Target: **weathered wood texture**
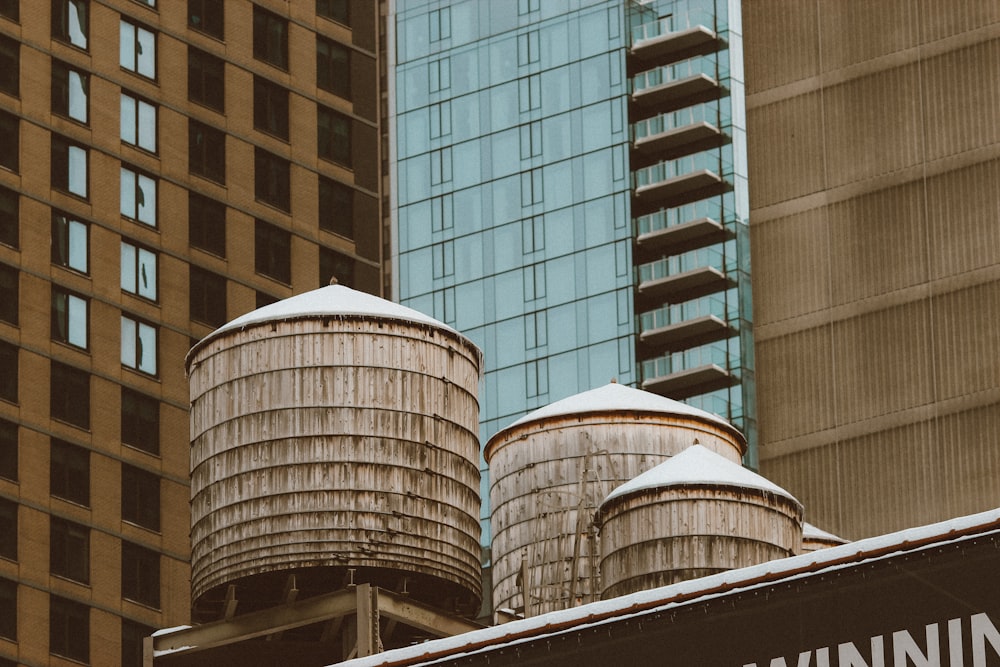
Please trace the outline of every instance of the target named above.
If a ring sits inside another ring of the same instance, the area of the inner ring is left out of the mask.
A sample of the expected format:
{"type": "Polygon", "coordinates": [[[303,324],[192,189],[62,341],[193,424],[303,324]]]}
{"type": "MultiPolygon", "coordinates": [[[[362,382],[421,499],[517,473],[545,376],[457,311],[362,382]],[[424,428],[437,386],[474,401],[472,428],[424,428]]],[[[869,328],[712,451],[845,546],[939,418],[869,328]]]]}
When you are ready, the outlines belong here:
{"type": "Polygon", "coordinates": [[[763,491],[725,487],[687,486],[651,490],[613,499],[602,508],[603,522],[600,533],[602,555],[600,571],[603,585],[602,600],[727,570],[753,565],[798,553],[802,544],[801,506],[787,498],[763,491]]]}
{"type": "Polygon", "coordinates": [[[381,568],[435,578],[444,584],[436,593],[454,588],[480,600],[478,389],[481,360],[477,347],[451,332],[400,322],[328,318],[269,323],[226,333],[202,347],[191,361],[192,589],[194,601],[212,589],[262,573],[320,567],[381,568]]]}
{"type": "Polygon", "coordinates": [[[491,470],[491,512],[493,568],[493,608],[524,608],[528,616],[562,609],[598,599],[600,589],[594,581],[600,556],[591,526],[595,511],[614,488],[659,464],[696,442],[732,461],[740,462],[744,444],[737,442],[733,433],[712,422],[662,414],[619,413],[562,416],[530,423],[499,433],[487,446],[486,455],[491,470]]]}

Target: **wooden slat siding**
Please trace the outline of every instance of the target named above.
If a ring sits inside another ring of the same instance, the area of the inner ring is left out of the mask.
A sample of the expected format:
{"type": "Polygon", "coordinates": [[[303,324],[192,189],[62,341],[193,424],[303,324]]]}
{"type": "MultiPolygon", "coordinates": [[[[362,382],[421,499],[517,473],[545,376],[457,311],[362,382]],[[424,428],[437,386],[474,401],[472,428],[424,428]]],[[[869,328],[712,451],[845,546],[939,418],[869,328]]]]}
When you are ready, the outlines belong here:
{"type": "Polygon", "coordinates": [[[527,556],[532,615],[574,606],[576,601],[569,598],[573,579],[577,578],[576,591],[583,601],[595,599],[599,592],[591,581],[591,572],[597,568],[597,556],[586,539],[581,540],[577,571],[571,567],[577,533],[577,510],[580,500],[580,481],[588,453],[607,452],[591,457],[591,471],[584,492],[588,515],[583,518],[584,531],[589,527],[593,513],[610,491],[696,442],[734,462],[739,462],[743,448],[729,431],[710,422],[666,415],[615,415],[571,415],[525,425],[504,434],[501,439],[492,441],[490,455],[493,599],[495,608],[522,606],[522,589],[517,583],[523,555],[527,556]]]}
{"type": "Polygon", "coordinates": [[[192,587],[195,600],[210,589],[261,573],[304,567],[373,567],[420,573],[459,586],[476,599],[480,598],[478,391],[480,355],[474,346],[447,332],[401,322],[330,318],[269,323],[223,334],[199,350],[190,369],[192,442],[192,587]]]}
{"type": "Polygon", "coordinates": [[[921,24],[923,42],[927,43],[955,35],[984,26],[1000,22],[1000,4],[989,0],[951,0],[947,2],[939,2],[935,0],[920,0],[920,10],[922,15],[921,24]]]}
{"type": "Polygon", "coordinates": [[[922,10],[914,0],[840,0],[836,2],[814,1],[819,11],[821,62],[823,71],[831,71],[897,52],[918,45],[922,10]]]}
{"type": "Polygon", "coordinates": [[[721,571],[753,565],[799,553],[802,543],[801,508],[783,496],[728,488],[673,487],[648,491],[612,501],[602,508],[601,551],[602,600],[721,571]]]}

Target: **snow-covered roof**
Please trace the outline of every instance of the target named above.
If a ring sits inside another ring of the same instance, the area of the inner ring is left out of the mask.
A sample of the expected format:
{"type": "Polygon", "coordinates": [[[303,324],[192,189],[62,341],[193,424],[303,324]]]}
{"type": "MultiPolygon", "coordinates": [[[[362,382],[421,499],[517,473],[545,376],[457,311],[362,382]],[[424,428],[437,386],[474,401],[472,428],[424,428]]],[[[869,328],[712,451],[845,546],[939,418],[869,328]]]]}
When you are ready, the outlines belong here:
{"type": "Polygon", "coordinates": [[[803,522],[803,540],[815,540],[827,542],[834,542],[843,544],[849,541],[831,533],[825,531],[807,522],[803,522]]]}
{"type": "Polygon", "coordinates": [[[604,504],[616,498],[647,490],[681,486],[706,485],[757,489],[785,497],[796,503],[801,504],[791,494],[774,483],[746,468],[725,458],[701,445],[692,445],[662,463],[614,489],[605,499],[604,504]]]}
{"type": "Polygon", "coordinates": [[[1000,508],[939,523],[906,530],[708,576],[537,616],[458,635],[426,642],[344,662],[345,667],[382,667],[427,664],[445,659],[508,647],[565,631],[599,626],[641,614],[653,613],[696,601],[703,601],[724,595],[736,589],[744,590],[809,576],[819,572],[831,572],[850,567],[860,562],[889,556],[933,544],[953,543],[978,534],[1000,530],[1000,508]]]}
{"type": "Polygon", "coordinates": [[[601,413],[625,411],[668,414],[695,418],[719,424],[734,430],[733,426],[723,418],[686,404],[645,391],[612,382],[606,385],[559,400],[525,415],[510,425],[505,430],[524,424],[557,416],[590,413],[601,413]]]}
{"type": "Polygon", "coordinates": [[[262,323],[295,319],[349,316],[405,321],[430,326],[460,335],[451,327],[423,313],[376,296],[340,285],[329,285],[284,299],[249,312],[221,326],[200,341],[197,347],[223,333],[262,323]]]}

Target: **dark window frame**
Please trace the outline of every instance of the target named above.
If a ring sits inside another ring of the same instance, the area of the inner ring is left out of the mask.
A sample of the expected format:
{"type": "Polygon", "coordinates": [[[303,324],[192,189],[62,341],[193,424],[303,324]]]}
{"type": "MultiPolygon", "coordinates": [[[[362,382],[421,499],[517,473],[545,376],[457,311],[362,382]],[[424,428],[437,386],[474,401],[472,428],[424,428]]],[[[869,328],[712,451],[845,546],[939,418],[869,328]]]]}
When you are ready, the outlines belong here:
{"type": "Polygon", "coordinates": [[[255,271],[259,274],[285,284],[291,284],[291,232],[257,218],[255,222],[255,271]]]}
{"type": "Polygon", "coordinates": [[[19,477],[18,465],[19,461],[19,447],[18,424],[4,419],[0,419],[0,477],[18,483],[19,477]]]}
{"type": "Polygon", "coordinates": [[[193,119],[189,119],[189,141],[188,146],[189,162],[188,169],[190,173],[224,185],[226,181],[226,134],[221,130],[199,122],[193,119]]]}
{"type": "Polygon", "coordinates": [[[273,154],[260,148],[255,148],[255,198],[259,201],[266,203],[288,213],[291,213],[291,186],[290,177],[291,165],[290,161],[273,154]]]}
{"type": "Polygon", "coordinates": [[[18,509],[19,505],[16,501],[0,497],[0,558],[18,562],[18,509]]]}
{"type": "Polygon", "coordinates": [[[155,456],[159,456],[160,448],[160,435],[159,431],[160,417],[159,412],[160,400],[123,386],[121,392],[121,430],[120,435],[122,443],[126,445],[155,456]]]}
{"type": "Polygon", "coordinates": [[[0,91],[16,98],[20,96],[19,86],[20,82],[20,42],[5,35],[0,35],[0,91]]]}
{"type": "Polygon", "coordinates": [[[316,14],[347,26],[351,26],[350,19],[350,0],[316,0],[316,14]]]}
{"type": "Polygon", "coordinates": [[[253,55],[255,59],[270,64],[284,71],[288,70],[289,41],[288,36],[288,20],[254,4],[253,9],[253,55]]]}
{"type": "Polygon", "coordinates": [[[353,188],[345,184],[320,175],[319,184],[318,215],[320,228],[348,239],[354,239],[354,200],[355,192],[353,188]]]}
{"type": "Polygon", "coordinates": [[[52,0],[51,9],[51,35],[55,39],[73,47],[87,51],[89,44],[89,3],[85,0],[52,0]],[[81,26],[84,41],[84,45],[74,44],[71,40],[69,25],[69,8],[70,4],[77,6],[79,14],[79,8],[83,8],[81,26]]]}
{"type": "Polygon", "coordinates": [[[90,303],[87,297],[53,283],[51,290],[51,322],[50,335],[52,339],[59,342],[84,351],[89,350],[89,340],[90,328],[89,309],[90,303]],[[71,298],[82,301],[84,310],[83,314],[85,331],[83,343],[71,341],[71,315],[70,310],[71,298]]]}
{"type": "Polygon", "coordinates": [[[0,144],[0,167],[7,169],[14,173],[19,173],[20,118],[16,115],[0,109],[0,134],[4,139],[0,144]]]}
{"type": "Polygon", "coordinates": [[[317,77],[317,87],[332,93],[345,99],[351,99],[351,50],[343,44],[317,34],[316,39],[317,77]]]}
{"type": "Polygon", "coordinates": [[[89,165],[90,154],[87,147],[61,135],[51,134],[51,187],[65,194],[87,200],[89,199],[89,178],[90,174],[89,165]],[[85,160],[84,169],[85,173],[84,194],[73,192],[70,188],[70,148],[78,148],[84,152],[85,160]]]}
{"type": "Polygon", "coordinates": [[[17,249],[19,245],[19,206],[20,198],[17,192],[5,187],[0,187],[0,244],[17,249]]]}
{"type": "Polygon", "coordinates": [[[286,141],[289,139],[289,91],[283,87],[262,77],[254,75],[254,128],[258,130],[286,141]]]}
{"type": "Polygon", "coordinates": [[[91,552],[90,547],[90,528],[78,523],[50,515],[50,573],[57,576],[86,585],[90,583],[91,552]]]}
{"type": "Polygon", "coordinates": [[[188,26],[196,31],[224,41],[225,27],[225,0],[188,0],[188,26]]]}
{"type": "MultiPolygon", "coordinates": [[[[124,15],[120,17],[119,30],[122,24],[130,25],[134,31],[133,59],[130,64],[120,65],[123,69],[149,81],[157,81],[159,64],[158,52],[158,31],[147,25],[131,20],[124,15]],[[140,56],[142,52],[140,37],[140,31],[151,35],[153,43],[152,74],[141,71],[141,65],[140,56]]],[[[119,37],[119,50],[122,41],[119,37]]],[[[121,64],[121,52],[118,60],[121,64]]]]}
{"type": "Polygon", "coordinates": [[[86,605],[50,593],[49,627],[49,649],[50,653],[85,663],[89,663],[90,653],[90,608],[86,605]]]}
{"type": "Polygon", "coordinates": [[[52,214],[51,260],[53,264],[84,275],[89,275],[89,238],[90,224],[64,212],[53,209],[52,214]],[[72,251],[72,222],[83,226],[84,232],[84,251],[83,268],[73,266],[72,251]]]}
{"type": "Polygon", "coordinates": [[[18,346],[8,342],[0,340],[0,399],[18,405],[18,379],[19,369],[18,346]]]}
{"type": "Polygon", "coordinates": [[[188,266],[190,279],[189,288],[190,301],[189,314],[191,320],[215,327],[222,326],[227,320],[227,300],[226,296],[227,286],[227,281],[225,277],[192,264],[188,266]]]}
{"type": "Polygon", "coordinates": [[[338,284],[348,287],[353,287],[355,282],[355,260],[347,255],[320,245],[319,272],[319,278],[320,286],[328,285],[331,277],[336,277],[338,284]]]}
{"type": "Polygon", "coordinates": [[[11,641],[17,641],[17,582],[4,578],[0,578],[0,636],[11,641]]]}
{"type": "Polygon", "coordinates": [[[160,609],[160,554],[153,550],[131,542],[123,540],[122,545],[121,574],[121,598],[156,609],[160,609]]]}
{"type": "Polygon", "coordinates": [[[225,61],[220,58],[193,46],[188,45],[188,100],[222,113],[225,113],[225,61]]]}
{"type": "Polygon", "coordinates": [[[89,126],[90,112],[89,114],[90,97],[89,86],[90,74],[79,70],[62,61],[53,59],[51,77],[51,109],[54,114],[85,126],[89,126]],[[74,72],[80,76],[83,82],[86,99],[86,109],[82,120],[71,115],[70,102],[70,72],[74,72]]]}
{"type": "Polygon", "coordinates": [[[121,638],[121,667],[143,667],[143,639],[153,634],[157,629],[122,617],[121,638]]]}
{"type": "Polygon", "coordinates": [[[19,0],[0,0],[0,15],[16,23],[20,23],[19,0]]]}
{"type": "Polygon", "coordinates": [[[161,524],[161,508],[160,477],[156,474],[122,462],[121,467],[121,517],[123,521],[133,524],[154,532],[159,533],[161,524]]]}
{"type": "Polygon", "coordinates": [[[334,110],[323,106],[317,106],[317,152],[319,157],[348,167],[352,167],[352,121],[350,117],[334,110]]]}
{"type": "Polygon", "coordinates": [[[83,370],[52,360],[50,364],[50,417],[85,430],[90,430],[90,374],[83,370]]]}
{"type": "Polygon", "coordinates": [[[19,326],[19,282],[20,272],[18,268],[0,262],[0,321],[15,326],[19,326]]]}
{"type": "Polygon", "coordinates": [[[50,441],[50,495],[57,497],[84,507],[90,507],[90,453],[87,449],[53,437],[50,441]]]}
{"type": "Polygon", "coordinates": [[[197,248],[223,258],[226,258],[226,204],[189,190],[188,222],[189,226],[189,246],[197,248]]]}

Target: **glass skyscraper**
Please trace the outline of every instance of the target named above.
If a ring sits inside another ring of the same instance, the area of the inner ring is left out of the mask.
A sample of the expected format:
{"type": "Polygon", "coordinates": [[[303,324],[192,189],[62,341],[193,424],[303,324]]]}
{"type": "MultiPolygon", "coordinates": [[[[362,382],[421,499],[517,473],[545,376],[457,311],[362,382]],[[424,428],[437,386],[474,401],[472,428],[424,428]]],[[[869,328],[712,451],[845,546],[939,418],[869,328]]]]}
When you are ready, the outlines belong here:
{"type": "MultiPolygon", "coordinates": [[[[741,44],[738,1],[512,0],[398,0],[390,3],[389,27],[396,46],[389,85],[394,271],[397,301],[446,321],[485,350],[485,375],[481,395],[481,441],[532,409],[614,380],[687,401],[732,420],[754,443],[752,347],[746,224],[747,205],[741,44]]],[[[488,507],[483,507],[483,543],[489,544],[488,507]]],[[[488,498],[485,462],[482,498],[488,498]]]]}

